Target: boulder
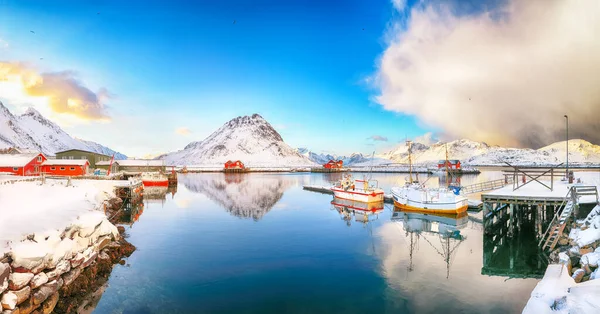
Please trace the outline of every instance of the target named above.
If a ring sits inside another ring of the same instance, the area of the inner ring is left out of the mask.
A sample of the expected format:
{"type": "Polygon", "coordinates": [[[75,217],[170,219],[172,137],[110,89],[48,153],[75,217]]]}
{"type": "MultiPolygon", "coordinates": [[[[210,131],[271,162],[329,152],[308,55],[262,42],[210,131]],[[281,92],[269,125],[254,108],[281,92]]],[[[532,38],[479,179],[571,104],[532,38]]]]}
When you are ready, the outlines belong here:
{"type": "Polygon", "coordinates": [[[66,259],[70,259],[73,255],[73,251],[76,246],[76,242],[70,239],[66,238],[56,244],[51,252],[47,255],[46,262],[46,268],[52,269],[56,267],[62,260],[66,259]]]}
{"type": "Polygon", "coordinates": [[[586,247],[584,248],[580,248],[579,253],[581,254],[579,255],[584,255],[589,253],[594,252],[594,249],[590,247],[586,247]]]}
{"type": "Polygon", "coordinates": [[[81,265],[85,259],[85,257],[82,253],[78,253],[71,259],[70,264],[71,262],[71,268],[75,268],[81,265]]]}
{"type": "Polygon", "coordinates": [[[100,251],[109,245],[112,241],[112,237],[110,235],[107,235],[100,237],[95,245],[95,249],[96,251],[100,251]]]}
{"type": "Polygon", "coordinates": [[[31,280],[34,276],[34,274],[32,273],[11,273],[9,277],[9,289],[12,290],[19,290],[28,285],[31,280]]]}
{"type": "Polygon", "coordinates": [[[32,300],[34,305],[39,305],[41,304],[52,295],[58,292],[58,282],[55,280],[45,284],[34,292],[32,296],[32,300]]]}
{"type": "Polygon", "coordinates": [[[48,246],[44,243],[38,243],[31,241],[24,241],[17,244],[11,252],[12,262],[12,267],[14,272],[30,272],[36,274],[42,271],[45,267],[45,260],[48,253],[48,246]]]}
{"type": "Polygon", "coordinates": [[[77,267],[79,268],[74,268],[69,272],[63,275],[62,278],[64,281],[64,285],[68,286],[69,285],[81,274],[81,268],[77,267]]]}
{"type": "Polygon", "coordinates": [[[17,304],[17,299],[18,299],[17,295],[13,292],[12,291],[8,291],[2,295],[2,298],[0,299],[0,303],[3,309],[10,310],[14,310],[17,304]]]}
{"type": "Polygon", "coordinates": [[[28,299],[20,305],[19,306],[19,314],[29,314],[33,312],[37,307],[38,306],[34,305],[31,299],[28,299]]]}
{"type": "Polygon", "coordinates": [[[7,263],[0,263],[0,296],[8,287],[9,278],[10,272],[10,265],[7,263]]]}
{"type": "Polygon", "coordinates": [[[40,273],[34,276],[30,283],[30,287],[33,289],[35,289],[41,286],[49,281],[48,277],[45,272],[40,272],[40,273]]]}
{"type": "Polygon", "coordinates": [[[599,269],[597,269],[593,272],[592,273],[589,278],[591,280],[600,279],[600,273],[599,269]]]}
{"type": "Polygon", "coordinates": [[[42,314],[51,314],[54,309],[59,299],[59,294],[57,293],[55,293],[46,300],[42,305],[41,310],[42,314]]]}
{"type": "Polygon", "coordinates": [[[569,239],[565,237],[561,237],[558,241],[558,245],[561,246],[565,246],[569,244],[569,239]]]}
{"type": "Polygon", "coordinates": [[[578,269],[574,271],[572,277],[574,279],[575,283],[577,283],[581,282],[585,274],[585,270],[582,269],[578,269]]]}
{"type": "Polygon", "coordinates": [[[93,262],[94,262],[98,254],[96,251],[91,250],[86,254],[85,252],[83,253],[87,255],[86,256],[82,264],[81,265],[82,268],[86,268],[87,267],[93,262]]]}
{"type": "Polygon", "coordinates": [[[592,252],[590,253],[588,253],[582,256],[580,262],[582,265],[586,264],[593,268],[594,268],[598,267],[598,263],[600,259],[600,253],[592,252]]]}
{"type": "Polygon", "coordinates": [[[69,260],[62,260],[56,267],[56,268],[50,271],[46,272],[49,281],[52,281],[56,279],[61,275],[71,270],[71,264],[69,260]]]}
{"type": "Polygon", "coordinates": [[[76,235],[73,239],[74,243],[73,250],[74,253],[82,252],[90,246],[91,242],[89,238],[84,238],[77,236],[76,235]]]}

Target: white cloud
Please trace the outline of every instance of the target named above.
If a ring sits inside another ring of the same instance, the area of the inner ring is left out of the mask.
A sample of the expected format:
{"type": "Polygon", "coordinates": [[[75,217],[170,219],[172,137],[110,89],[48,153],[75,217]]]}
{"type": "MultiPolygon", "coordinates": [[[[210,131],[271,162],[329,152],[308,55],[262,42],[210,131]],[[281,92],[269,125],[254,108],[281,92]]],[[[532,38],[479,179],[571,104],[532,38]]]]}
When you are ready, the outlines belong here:
{"type": "Polygon", "coordinates": [[[191,134],[192,132],[189,128],[185,127],[180,127],[175,130],[175,133],[180,135],[187,136],[191,134]]]}
{"type": "Polygon", "coordinates": [[[379,62],[379,69],[375,80],[381,92],[376,99],[386,109],[415,116],[427,125],[442,129],[444,137],[465,137],[501,145],[538,146],[564,138],[564,113],[570,117],[570,134],[600,144],[600,81],[597,76],[600,71],[600,2],[596,0],[573,0],[555,1],[533,0],[514,0],[483,13],[456,15],[456,10],[446,5],[431,5],[417,6],[412,9],[405,29],[392,27],[393,37],[379,62]]]}
{"type": "Polygon", "coordinates": [[[418,136],[414,138],[414,142],[420,143],[428,146],[434,144],[438,142],[439,140],[432,132],[428,132],[420,136],[418,136]]]}

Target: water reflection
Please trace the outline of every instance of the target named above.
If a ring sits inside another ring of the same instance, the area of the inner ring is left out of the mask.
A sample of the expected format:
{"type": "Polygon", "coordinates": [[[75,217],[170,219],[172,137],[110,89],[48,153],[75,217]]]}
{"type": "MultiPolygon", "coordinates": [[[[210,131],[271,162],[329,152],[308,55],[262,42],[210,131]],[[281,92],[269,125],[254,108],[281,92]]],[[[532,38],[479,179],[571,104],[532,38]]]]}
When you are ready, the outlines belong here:
{"type": "Polygon", "coordinates": [[[410,258],[408,271],[413,271],[413,254],[416,248],[419,244],[419,240],[422,239],[436,251],[443,259],[446,264],[446,278],[449,278],[450,268],[453,258],[459,245],[464,241],[466,237],[460,234],[460,230],[466,226],[468,221],[468,214],[465,212],[458,215],[437,215],[408,212],[404,212],[395,208],[391,218],[395,222],[400,223],[405,231],[407,237],[410,237],[409,254],[410,258]]]}
{"type": "Polygon", "coordinates": [[[364,225],[368,224],[370,221],[377,220],[384,207],[384,203],[382,202],[366,203],[343,199],[335,197],[331,202],[332,208],[336,210],[341,216],[344,221],[346,221],[347,226],[351,225],[353,220],[364,225]]]}
{"type": "Polygon", "coordinates": [[[260,220],[264,215],[270,211],[273,207],[282,197],[285,191],[292,186],[298,184],[297,179],[292,176],[237,173],[217,173],[208,175],[187,174],[179,176],[179,181],[190,191],[203,194],[226,209],[230,214],[242,218],[251,218],[256,221],[260,220]]]}

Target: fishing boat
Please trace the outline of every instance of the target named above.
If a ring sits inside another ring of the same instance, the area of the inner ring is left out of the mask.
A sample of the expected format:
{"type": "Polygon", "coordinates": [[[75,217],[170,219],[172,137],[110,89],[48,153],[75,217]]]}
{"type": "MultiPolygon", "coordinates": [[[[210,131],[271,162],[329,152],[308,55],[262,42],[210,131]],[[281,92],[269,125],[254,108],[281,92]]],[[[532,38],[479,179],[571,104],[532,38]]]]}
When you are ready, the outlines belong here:
{"type": "Polygon", "coordinates": [[[391,189],[394,205],[400,209],[406,211],[422,212],[440,214],[459,214],[465,212],[468,208],[468,199],[460,194],[460,187],[454,186],[435,188],[426,188],[425,185],[413,180],[412,175],[411,141],[407,141],[409,157],[409,167],[410,179],[404,186],[398,187],[394,187],[391,189]]]}
{"type": "Polygon", "coordinates": [[[331,190],[336,198],[366,203],[383,202],[384,198],[384,190],[378,187],[378,182],[375,180],[368,180],[364,177],[363,180],[355,180],[351,174],[345,174],[343,178],[334,185],[331,190]]]}
{"type": "Polygon", "coordinates": [[[141,176],[142,182],[145,187],[156,186],[161,186],[168,187],[169,182],[168,180],[168,176],[164,174],[156,172],[145,172],[141,174],[141,176]]]}

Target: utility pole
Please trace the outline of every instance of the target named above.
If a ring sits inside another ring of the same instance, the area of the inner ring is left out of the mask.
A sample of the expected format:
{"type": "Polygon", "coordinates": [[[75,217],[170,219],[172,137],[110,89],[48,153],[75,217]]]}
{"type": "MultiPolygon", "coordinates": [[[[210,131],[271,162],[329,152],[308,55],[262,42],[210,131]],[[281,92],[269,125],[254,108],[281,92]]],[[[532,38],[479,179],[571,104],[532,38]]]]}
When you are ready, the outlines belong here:
{"type": "Polygon", "coordinates": [[[566,177],[568,181],[569,179],[569,165],[568,161],[569,157],[569,145],[568,140],[569,142],[568,129],[568,116],[566,115],[563,116],[566,118],[566,177]]]}

